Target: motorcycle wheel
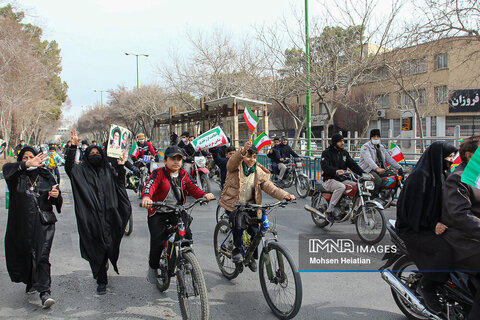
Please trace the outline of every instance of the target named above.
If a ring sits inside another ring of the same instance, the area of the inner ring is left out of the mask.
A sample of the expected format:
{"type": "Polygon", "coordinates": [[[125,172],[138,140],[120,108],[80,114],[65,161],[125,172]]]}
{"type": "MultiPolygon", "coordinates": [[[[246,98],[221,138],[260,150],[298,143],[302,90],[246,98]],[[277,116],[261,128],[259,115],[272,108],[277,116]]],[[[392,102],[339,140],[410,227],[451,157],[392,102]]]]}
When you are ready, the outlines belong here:
{"type": "Polygon", "coordinates": [[[300,175],[296,177],[295,182],[296,191],[300,198],[304,198],[307,196],[309,189],[310,183],[309,178],[303,175],[300,175]]]}
{"type": "MultiPolygon", "coordinates": [[[[325,199],[319,195],[314,198],[312,198],[312,202],[311,204],[313,208],[315,208],[320,211],[325,211],[328,205],[328,204],[325,199]],[[318,197],[320,197],[319,201],[318,197]]],[[[322,228],[326,227],[329,223],[328,221],[313,213],[311,213],[311,217],[313,221],[317,227],[322,228]]]]}
{"type": "Polygon", "coordinates": [[[368,221],[366,221],[360,207],[355,221],[357,233],[361,240],[367,244],[375,244],[382,240],[385,234],[386,230],[385,216],[382,211],[372,204],[366,204],[365,207],[366,214],[368,221]]]}
{"type": "MultiPolygon", "coordinates": [[[[413,293],[418,297],[416,290],[420,282],[421,277],[420,273],[413,271],[418,269],[413,261],[407,256],[403,256],[394,264],[393,269],[393,274],[413,293]]],[[[398,294],[395,290],[391,289],[392,295],[396,304],[405,316],[410,320],[426,320],[427,318],[417,314],[414,309],[411,308],[406,300],[398,294]]]]}
{"type": "Polygon", "coordinates": [[[202,190],[206,193],[210,193],[211,188],[210,181],[207,174],[201,174],[200,177],[201,186],[202,190]]]}

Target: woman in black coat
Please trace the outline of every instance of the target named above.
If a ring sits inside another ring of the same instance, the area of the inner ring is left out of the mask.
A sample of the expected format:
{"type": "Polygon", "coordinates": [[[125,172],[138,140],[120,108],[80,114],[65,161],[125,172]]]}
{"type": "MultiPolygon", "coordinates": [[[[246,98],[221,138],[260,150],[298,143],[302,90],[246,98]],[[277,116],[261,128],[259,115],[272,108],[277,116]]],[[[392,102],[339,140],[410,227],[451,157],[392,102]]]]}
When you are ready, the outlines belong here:
{"type": "Polygon", "coordinates": [[[25,282],[27,293],[39,292],[43,308],[48,308],[56,302],[50,296],[51,279],[49,257],[55,231],[55,224],[56,219],[52,209],[54,205],[60,214],[62,203],[62,198],[55,179],[47,169],[43,168],[46,155],[40,154],[32,147],[26,146],[20,150],[16,163],[8,163],[3,166],[3,174],[9,189],[10,202],[5,240],[6,265],[12,282],[25,282]]]}
{"type": "Polygon", "coordinates": [[[431,144],[421,157],[412,172],[406,180],[398,199],[396,229],[400,237],[404,240],[410,254],[420,271],[424,270],[421,283],[420,290],[425,302],[426,307],[431,311],[437,313],[441,312],[441,307],[436,295],[436,289],[438,285],[448,280],[450,274],[444,270],[451,270],[453,254],[451,247],[440,235],[446,230],[446,226],[441,223],[443,185],[456,150],[454,146],[442,141],[438,141],[431,144]]]}

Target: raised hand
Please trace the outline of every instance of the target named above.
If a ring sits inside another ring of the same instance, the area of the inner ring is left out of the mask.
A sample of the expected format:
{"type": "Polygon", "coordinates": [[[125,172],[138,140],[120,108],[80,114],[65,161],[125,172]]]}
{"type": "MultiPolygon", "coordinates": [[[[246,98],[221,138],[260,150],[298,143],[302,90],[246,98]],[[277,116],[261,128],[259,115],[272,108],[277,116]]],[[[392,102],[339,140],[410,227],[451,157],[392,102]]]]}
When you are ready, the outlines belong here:
{"type": "Polygon", "coordinates": [[[44,162],[48,157],[48,156],[42,153],[40,153],[32,159],[31,159],[27,161],[26,162],[27,169],[29,167],[41,167],[45,165],[44,162]]]}
{"type": "Polygon", "coordinates": [[[124,150],[121,155],[117,162],[120,165],[124,165],[127,159],[127,152],[128,151],[124,150]]]}
{"type": "Polygon", "coordinates": [[[74,129],[71,133],[71,141],[72,145],[77,146],[78,146],[80,141],[77,135],[76,129],[75,131],[74,129]]]}

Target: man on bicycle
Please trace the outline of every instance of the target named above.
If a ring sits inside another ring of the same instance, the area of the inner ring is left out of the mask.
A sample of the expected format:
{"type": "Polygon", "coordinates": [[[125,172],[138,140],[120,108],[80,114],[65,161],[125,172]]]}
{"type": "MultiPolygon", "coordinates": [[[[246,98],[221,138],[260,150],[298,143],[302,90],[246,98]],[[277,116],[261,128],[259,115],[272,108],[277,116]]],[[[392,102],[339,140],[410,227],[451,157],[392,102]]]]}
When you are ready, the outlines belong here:
{"type": "MultiPolygon", "coordinates": [[[[169,204],[180,205],[185,204],[187,193],[197,199],[204,197],[209,200],[214,199],[214,195],[210,193],[207,194],[197,187],[190,179],[188,174],[182,167],[182,162],[184,155],[183,150],[177,146],[171,145],[165,151],[165,155],[164,159],[165,167],[154,170],[147,182],[143,191],[142,198],[142,207],[148,209],[148,224],[150,235],[149,269],[147,275],[147,280],[154,285],[157,281],[160,257],[165,246],[165,242],[168,234],[167,229],[170,219],[175,219],[171,212],[165,208],[154,209],[149,205],[155,201],[162,201],[169,204]]],[[[190,228],[186,228],[186,238],[190,240],[192,236],[190,228]]]]}
{"type": "MultiPolygon", "coordinates": [[[[286,199],[290,201],[296,200],[294,196],[283,190],[276,187],[269,179],[269,171],[256,161],[258,150],[252,146],[252,142],[250,140],[230,158],[227,164],[227,175],[225,184],[220,198],[218,204],[225,209],[231,220],[234,220],[237,213],[234,206],[235,203],[245,203],[262,204],[262,190],[271,196],[279,200],[286,199]]],[[[242,245],[242,236],[244,229],[234,227],[232,231],[235,249],[233,251],[232,261],[236,263],[243,263],[243,256],[240,249],[242,245]]],[[[249,226],[247,231],[253,237],[257,231],[257,226],[249,226]]],[[[249,267],[254,273],[257,269],[256,262],[253,259],[249,267]]],[[[253,256],[257,260],[257,250],[253,256]]]]}

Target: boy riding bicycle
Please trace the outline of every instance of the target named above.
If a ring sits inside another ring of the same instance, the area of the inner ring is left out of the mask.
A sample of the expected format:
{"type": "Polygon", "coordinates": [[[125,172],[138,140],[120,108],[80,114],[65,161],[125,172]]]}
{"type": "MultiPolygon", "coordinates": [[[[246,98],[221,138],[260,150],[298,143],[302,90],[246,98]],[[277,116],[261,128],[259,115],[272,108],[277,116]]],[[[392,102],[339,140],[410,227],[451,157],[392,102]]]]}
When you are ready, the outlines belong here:
{"type": "MultiPolygon", "coordinates": [[[[168,234],[167,227],[169,220],[173,218],[171,212],[164,208],[156,210],[149,205],[153,202],[160,201],[175,205],[185,205],[187,192],[196,199],[204,197],[208,200],[215,198],[211,192],[207,194],[200,189],[192,182],[187,173],[182,167],[182,162],[184,155],[183,150],[177,146],[173,145],[166,148],[164,161],[165,167],[154,170],[146,184],[142,194],[142,207],[148,209],[148,224],[150,235],[149,269],[148,270],[147,279],[150,283],[155,284],[158,277],[158,271],[161,254],[165,246],[165,241],[168,234]]],[[[190,228],[186,229],[186,238],[190,240],[192,236],[190,228]]]]}
{"type": "MultiPolygon", "coordinates": [[[[224,187],[221,195],[218,204],[225,209],[231,220],[234,220],[236,213],[234,203],[245,203],[262,204],[262,190],[271,196],[279,200],[286,199],[290,201],[296,200],[294,196],[283,190],[276,187],[270,180],[269,171],[256,161],[258,150],[253,146],[250,140],[228,160],[227,167],[227,175],[224,187]]],[[[244,229],[234,228],[232,231],[235,249],[233,251],[232,262],[239,263],[243,262],[243,256],[240,249],[242,244],[242,236],[244,229]]],[[[255,235],[258,226],[248,226],[247,231],[250,236],[255,235]]],[[[253,259],[249,266],[252,271],[256,272],[256,264],[253,259]]],[[[254,256],[257,260],[257,251],[254,256]]]]}

